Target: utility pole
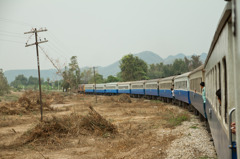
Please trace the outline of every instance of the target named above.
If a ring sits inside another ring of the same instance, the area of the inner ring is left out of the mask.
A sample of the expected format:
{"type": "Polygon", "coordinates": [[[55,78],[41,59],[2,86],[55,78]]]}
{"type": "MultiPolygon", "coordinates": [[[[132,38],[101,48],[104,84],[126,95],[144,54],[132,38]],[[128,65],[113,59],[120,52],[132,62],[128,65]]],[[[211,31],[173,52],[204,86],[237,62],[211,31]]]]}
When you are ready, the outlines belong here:
{"type": "Polygon", "coordinates": [[[46,29],[41,29],[37,30],[36,28],[33,30],[28,32],[24,32],[24,34],[29,34],[34,33],[35,35],[35,43],[29,44],[26,43],[25,47],[32,46],[32,45],[36,45],[37,60],[38,70],[39,86],[40,103],[41,117],[41,122],[43,119],[42,113],[43,115],[42,100],[41,85],[40,69],[39,57],[38,48],[38,44],[48,42],[48,40],[44,39],[44,41],[41,41],[41,38],[39,43],[38,41],[38,38],[37,33],[39,32],[43,32],[48,30],[46,29]]]}
{"type": "Polygon", "coordinates": [[[94,74],[94,78],[95,88],[95,92],[96,102],[97,104],[97,97],[96,88],[96,84],[95,71],[95,67],[93,67],[94,74]]]}

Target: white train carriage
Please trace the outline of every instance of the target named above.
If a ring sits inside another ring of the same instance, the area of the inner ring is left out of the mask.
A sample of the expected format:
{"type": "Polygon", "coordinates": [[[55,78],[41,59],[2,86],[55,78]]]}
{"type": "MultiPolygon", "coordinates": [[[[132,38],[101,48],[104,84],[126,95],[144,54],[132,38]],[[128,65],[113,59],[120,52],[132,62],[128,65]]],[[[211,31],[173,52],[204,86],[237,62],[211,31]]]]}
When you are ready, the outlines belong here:
{"type": "Polygon", "coordinates": [[[143,80],[141,81],[135,81],[131,82],[131,96],[136,97],[140,97],[145,95],[145,82],[147,81],[143,80]]]}
{"type": "Polygon", "coordinates": [[[88,93],[86,94],[90,93],[94,93],[95,91],[95,84],[85,84],[85,93],[88,93]]]}
{"type": "Polygon", "coordinates": [[[233,68],[234,76],[231,78],[234,78],[234,90],[235,98],[234,106],[236,109],[236,113],[235,111],[236,117],[236,134],[237,152],[237,157],[240,158],[240,97],[239,99],[240,91],[240,0],[233,0],[232,8],[232,26],[232,32],[233,56],[233,68]]]}
{"type": "Polygon", "coordinates": [[[173,97],[173,95],[171,89],[172,87],[174,90],[174,77],[176,76],[172,76],[170,77],[164,78],[159,81],[159,96],[162,98],[168,99],[172,99],[173,97]]]}
{"type": "Polygon", "coordinates": [[[119,82],[118,85],[118,93],[121,94],[130,94],[131,92],[131,83],[129,82],[119,82]]]}
{"type": "Polygon", "coordinates": [[[152,80],[146,80],[145,83],[145,95],[148,97],[154,98],[159,96],[159,80],[161,79],[154,79],[152,80]]]}
{"type": "Polygon", "coordinates": [[[189,77],[188,77],[190,73],[191,72],[186,72],[188,73],[185,73],[181,75],[175,77],[174,80],[174,92],[176,100],[177,100],[183,103],[191,104],[189,93],[189,88],[190,86],[189,81],[189,77]]]}
{"type": "Polygon", "coordinates": [[[118,83],[106,83],[106,94],[118,94],[118,83]]]}
{"type": "Polygon", "coordinates": [[[190,93],[189,91],[191,104],[197,111],[196,113],[197,115],[199,111],[200,112],[202,116],[200,116],[205,118],[204,113],[203,103],[202,94],[202,90],[200,86],[200,83],[205,81],[204,69],[204,65],[201,65],[201,66],[192,71],[189,75],[190,85],[190,93]]]}
{"type": "Polygon", "coordinates": [[[96,84],[96,88],[95,93],[100,94],[104,94],[106,91],[106,84],[96,84]]]}
{"type": "MultiPolygon", "coordinates": [[[[234,32],[232,9],[232,2],[228,2],[225,8],[219,23],[212,42],[204,67],[205,71],[206,95],[207,99],[206,106],[207,117],[210,127],[218,157],[223,159],[236,157],[236,148],[229,149],[229,144],[231,141],[231,145],[234,145],[234,141],[232,141],[232,133],[228,126],[232,123],[229,120],[229,114],[233,108],[235,108],[237,105],[235,98],[235,91],[234,91],[237,87],[234,83],[234,77],[236,73],[234,75],[234,61],[239,63],[240,61],[235,61],[234,58],[235,49],[234,48],[234,36],[233,32],[234,32]],[[218,101],[218,97],[216,95],[216,90],[220,90],[221,94],[221,102],[218,101]]],[[[233,113],[233,118],[235,121],[235,113],[233,113]]],[[[238,69],[238,75],[239,73],[239,67],[238,69]]]]}

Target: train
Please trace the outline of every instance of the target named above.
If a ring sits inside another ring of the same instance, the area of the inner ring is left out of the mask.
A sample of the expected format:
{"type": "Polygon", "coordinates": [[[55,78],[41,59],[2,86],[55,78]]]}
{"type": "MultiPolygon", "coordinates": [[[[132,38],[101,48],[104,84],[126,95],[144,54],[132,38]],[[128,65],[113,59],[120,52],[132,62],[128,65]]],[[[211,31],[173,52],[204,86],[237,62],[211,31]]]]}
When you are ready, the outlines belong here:
{"type": "Polygon", "coordinates": [[[240,0],[227,0],[226,5],[221,16],[210,47],[205,63],[201,66],[190,72],[175,76],[150,80],[122,82],[95,84],[80,84],[78,92],[88,94],[116,95],[124,93],[136,98],[144,97],[150,99],[158,99],[167,102],[173,102],[178,105],[186,108],[192,111],[197,115],[199,115],[201,120],[206,122],[212,135],[213,140],[218,158],[225,159],[233,159],[240,158],[240,152],[239,148],[240,140],[240,82],[240,49],[239,45],[240,41],[239,37],[240,25],[240,0]],[[205,82],[206,102],[205,109],[203,105],[202,90],[200,87],[200,82],[205,82]],[[221,102],[219,102],[215,92],[220,89],[221,95],[221,102]],[[232,123],[236,123],[236,133],[232,133],[232,123]],[[171,87],[174,91],[174,98],[171,89],[171,87]]]}

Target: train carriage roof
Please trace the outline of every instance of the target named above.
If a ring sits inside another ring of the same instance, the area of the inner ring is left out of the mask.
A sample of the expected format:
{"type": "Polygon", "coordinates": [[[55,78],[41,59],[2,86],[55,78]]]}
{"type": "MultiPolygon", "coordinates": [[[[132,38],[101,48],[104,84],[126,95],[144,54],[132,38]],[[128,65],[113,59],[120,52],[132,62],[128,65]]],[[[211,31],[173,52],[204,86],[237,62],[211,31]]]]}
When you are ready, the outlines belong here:
{"type": "Polygon", "coordinates": [[[189,75],[190,76],[195,73],[201,70],[204,71],[204,65],[202,65],[198,67],[192,71],[191,72],[189,75]]]}
{"type": "Polygon", "coordinates": [[[156,79],[146,80],[145,84],[146,83],[158,82],[162,79],[158,78],[160,79],[156,79]]]}
{"type": "Polygon", "coordinates": [[[228,2],[225,7],[219,22],[213,38],[208,54],[208,55],[206,59],[204,65],[204,69],[209,59],[216,44],[219,38],[224,27],[228,20],[231,16],[231,2],[228,2]]]}
{"type": "Polygon", "coordinates": [[[175,79],[178,79],[188,77],[191,72],[187,72],[187,73],[182,74],[175,77],[175,79]]]}
{"type": "Polygon", "coordinates": [[[174,80],[173,79],[177,76],[169,76],[171,77],[162,78],[160,81],[160,83],[164,81],[174,80]]]}

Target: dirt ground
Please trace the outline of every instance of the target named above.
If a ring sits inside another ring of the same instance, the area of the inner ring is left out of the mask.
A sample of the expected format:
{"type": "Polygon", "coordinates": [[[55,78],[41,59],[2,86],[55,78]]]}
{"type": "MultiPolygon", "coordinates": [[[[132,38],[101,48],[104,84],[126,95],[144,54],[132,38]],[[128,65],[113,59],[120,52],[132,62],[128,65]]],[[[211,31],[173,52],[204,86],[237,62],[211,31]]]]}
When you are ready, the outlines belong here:
{"type": "MultiPolygon", "coordinates": [[[[66,95],[61,96],[61,102],[54,102],[54,98],[59,98],[59,96],[54,95],[49,106],[53,109],[44,110],[43,115],[44,122],[40,122],[40,111],[35,109],[27,110],[20,113],[10,114],[3,112],[0,115],[0,159],[10,159],[14,158],[21,159],[103,159],[142,159],[183,158],[197,158],[201,159],[212,158],[216,158],[216,156],[213,144],[210,140],[210,136],[205,129],[204,123],[199,121],[198,118],[186,110],[170,104],[159,102],[161,101],[132,98],[130,100],[128,96],[97,96],[97,104],[96,97],[91,95],[78,95],[80,94],[66,95]]],[[[6,103],[0,102],[0,110],[3,106],[6,103]]],[[[14,102],[10,105],[14,110],[14,102]]]]}

